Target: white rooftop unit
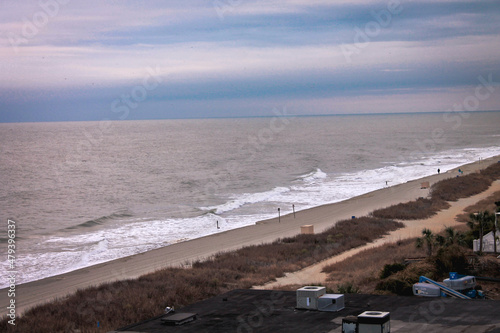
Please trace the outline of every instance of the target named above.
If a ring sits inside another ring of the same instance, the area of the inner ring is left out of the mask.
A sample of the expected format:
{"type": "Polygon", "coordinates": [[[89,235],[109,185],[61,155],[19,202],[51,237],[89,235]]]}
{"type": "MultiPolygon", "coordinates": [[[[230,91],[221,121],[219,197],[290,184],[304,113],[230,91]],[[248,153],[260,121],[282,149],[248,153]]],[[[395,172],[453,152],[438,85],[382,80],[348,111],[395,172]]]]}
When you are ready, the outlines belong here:
{"type": "Polygon", "coordinates": [[[297,303],[297,308],[300,309],[318,310],[318,301],[319,297],[324,295],[326,292],[326,287],[310,286],[307,286],[297,289],[296,293],[297,303]]]}
{"type": "Polygon", "coordinates": [[[358,333],[390,333],[390,313],[388,312],[370,311],[366,311],[359,315],[358,316],[358,333]]]}
{"type": "Polygon", "coordinates": [[[342,294],[325,294],[321,296],[320,296],[318,300],[318,311],[335,312],[344,309],[344,295],[342,294]]]}

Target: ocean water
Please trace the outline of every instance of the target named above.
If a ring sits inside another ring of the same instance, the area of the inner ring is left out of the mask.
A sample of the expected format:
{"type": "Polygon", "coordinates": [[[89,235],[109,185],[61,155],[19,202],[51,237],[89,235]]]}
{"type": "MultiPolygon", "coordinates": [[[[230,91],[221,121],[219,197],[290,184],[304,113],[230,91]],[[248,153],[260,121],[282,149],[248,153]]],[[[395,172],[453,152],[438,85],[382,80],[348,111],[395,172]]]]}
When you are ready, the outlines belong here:
{"type": "MultiPolygon", "coordinates": [[[[16,266],[18,283],[23,283],[172,244],[178,242],[252,224],[260,220],[277,216],[278,206],[283,214],[292,212],[292,204],[296,210],[339,201],[377,189],[435,173],[439,167],[443,172],[460,165],[500,154],[500,112],[480,112],[468,114],[452,113],[249,118],[180,120],[38,123],[0,124],[0,218],[5,229],[0,235],[0,245],[7,258],[7,219],[16,221],[16,266]],[[217,220],[221,229],[216,228],[217,220]]],[[[8,261],[2,260],[0,287],[7,287],[8,261]]]]}

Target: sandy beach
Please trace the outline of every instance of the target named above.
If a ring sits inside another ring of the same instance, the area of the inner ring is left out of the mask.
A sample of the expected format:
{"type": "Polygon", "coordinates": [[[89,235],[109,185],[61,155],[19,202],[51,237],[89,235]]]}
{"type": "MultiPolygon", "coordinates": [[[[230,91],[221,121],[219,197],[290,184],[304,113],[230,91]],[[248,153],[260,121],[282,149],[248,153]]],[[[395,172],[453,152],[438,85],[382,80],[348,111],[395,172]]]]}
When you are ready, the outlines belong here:
{"type": "MultiPolygon", "coordinates": [[[[245,246],[270,242],[282,237],[292,236],[300,233],[300,225],[313,224],[315,232],[320,232],[335,224],[339,220],[351,218],[351,216],[363,216],[376,209],[428,196],[429,189],[421,189],[421,183],[428,181],[431,185],[437,181],[458,175],[457,168],[444,173],[437,174],[390,187],[386,187],[345,201],[321,206],[297,212],[295,217],[291,214],[281,217],[280,223],[277,218],[258,222],[254,225],[228,231],[222,231],[216,234],[184,242],[136,255],[104,263],[48,278],[16,286],[16,311],[19,316],[26,310],[34,306],[69,294],[86,287],[112,281],[135,278],[165,267],[189,265],[190,262],[208,257],[218,252],[234,250],[245,246]]],[[[500,156],[494,157],[460,167],[465,174],[476,171],[500,160],[500,156]]],[[[9,301],[7,288],[0,290],[0,306],[7,307],[9,301]]],[[[412,228],[417,231],[427,226],[425,221],[412,221],[412,228]]],[[[413,232],[407,234],[414,236],[413,232]]]]}

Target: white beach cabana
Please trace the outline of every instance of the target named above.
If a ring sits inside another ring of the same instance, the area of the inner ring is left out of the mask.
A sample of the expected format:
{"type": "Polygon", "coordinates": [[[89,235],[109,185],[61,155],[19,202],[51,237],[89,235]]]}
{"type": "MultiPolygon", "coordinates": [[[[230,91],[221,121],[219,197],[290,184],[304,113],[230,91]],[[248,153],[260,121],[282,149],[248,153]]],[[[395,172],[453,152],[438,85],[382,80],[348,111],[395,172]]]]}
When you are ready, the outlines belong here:
{"type": "MultiPolygon", "coordinates": [[[[483,236],[483,252],[493,253],[494,251],[494,243],[493,231],[492,231],[487,234],[483,236]]],[[[480,243],[480,239],[476,239],[474,240],[473,241],[473,251],[475,252],[479,252],[480,243]]],[[[496,244],[497,242],[497,251],[500,251],[500,240],[497,238],[500,236],[500,232],[497,231],[496,235],[497,237],[496,244]]]]}

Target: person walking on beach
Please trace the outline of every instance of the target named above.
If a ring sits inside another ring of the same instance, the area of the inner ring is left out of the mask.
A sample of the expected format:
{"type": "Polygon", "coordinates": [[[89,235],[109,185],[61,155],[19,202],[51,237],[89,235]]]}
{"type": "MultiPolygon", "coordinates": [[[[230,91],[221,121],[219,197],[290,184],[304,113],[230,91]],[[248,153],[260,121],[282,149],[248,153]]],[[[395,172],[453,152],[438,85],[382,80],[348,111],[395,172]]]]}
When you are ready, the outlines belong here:
{"type": "Polygon", "coordinates": [[[437,171],[438,173],[439,174],[440,174],[440,170],[439,167],[437,171]]]}

